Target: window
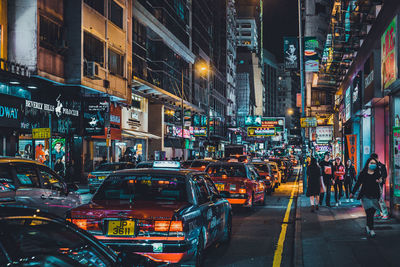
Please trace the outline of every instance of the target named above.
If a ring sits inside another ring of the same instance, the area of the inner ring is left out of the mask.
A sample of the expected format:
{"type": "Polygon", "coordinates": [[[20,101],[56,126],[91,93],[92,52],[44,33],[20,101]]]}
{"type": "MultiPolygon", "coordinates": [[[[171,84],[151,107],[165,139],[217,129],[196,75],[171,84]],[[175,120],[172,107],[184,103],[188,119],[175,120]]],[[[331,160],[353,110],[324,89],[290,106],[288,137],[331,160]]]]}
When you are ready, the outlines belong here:
{"type": "Polygon", "coordinates": [[[123,8],[113,1],[111,0],[110,2],[109,15],[108,19],[114,23],[114,24],[122,29],[123,29],[123,8]]]}
{"type": "Polygon", "coordinates": [[[251,36],[251,32],[247,31],[244,31],[240,33],[242,34],[240,35],[245,36],[251,36]]]}
{"type": "Polygon", "coordinates": [[[0,192],[4,192],[14,190],[16,189],[15,183],[13,179],[12,173],[9,165],[7,164],[0,164],[0,192]]]}
{"type": "Polygon", "coordinates": [[[209,178],[207,177],[205,180],[210,191],[212,195],[219,195],[219,193],[216,187],[215,186],[214,182],[209,178]]]}
{"type": "Polygon", "coordinates": [[[120,76],[124,76],[124,56],[117,53],[110,49],[109,48],[108,59],[108,68],[110,72],[110,73],[115,74],[120,76]]]}
{"type": "Polygon", "coordinates": [[[103,15],[104,15],[104,0],[84,0],[85,3],[98,12],[103,15]]]}
{"type": "Polygon", "coordinates": [[[32,164],[16,164],[15,167],[17,178],[21,186],[19,187],[28,188],[39,188],[40,186],[39,178],[36,171],[36,166],[32,164]]]}
{"type": "Polygon", "coordinates": [[[43,187],[47,189],[53,189],[61,191],[64,187],[61,180],[56,174],[49,170],[44,168],[45,167],[40,167],[40,173],[43,179],[43,187]]]}
{"type": "Polygon", "coordinates": [[[194,176],[194,183],[197,193],[198,203],[201,204],[207,203],[209,200],[209,193],[203,177],[199,176],[194,176]]]}
{"type": "Polygon", "coordinates": [[[39,38],[40,42],[40,46],[52,50],[54,50],[58,48],[58,46],[62,45],[62,28],[61,26],[46,18],[42,16],[40,16],[39,20],[40,26],[39,31],[40,29],[39,38]]]}
{"type": "Polygon", "coordinates": [[[98,63],[102,66],[104,66],[104,46],[103,42],[98,39],[91,34],[86,32],[84,34],[84,58],[87,62],[92,61],[94,61],[98,63]]]}

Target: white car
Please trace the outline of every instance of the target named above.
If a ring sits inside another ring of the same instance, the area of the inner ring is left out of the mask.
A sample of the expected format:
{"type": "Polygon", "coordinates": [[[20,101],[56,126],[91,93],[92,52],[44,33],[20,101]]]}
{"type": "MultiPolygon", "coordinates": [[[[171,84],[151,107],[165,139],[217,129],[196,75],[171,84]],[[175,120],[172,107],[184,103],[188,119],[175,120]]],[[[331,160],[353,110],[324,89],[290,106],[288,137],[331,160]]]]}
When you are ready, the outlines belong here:
{"type": "Polygon", "coordinates": [[[77,206],[82,204],[80,195],[76,193],[77,185],[67,185],[64,180],[51,169],[45,165],[35,161],[19,158],[13,158],[5,157],[0,159],[0,203],[3,204],[21,205],[46,211],[60,216],[64,216],[66,211],[77,206]]]}

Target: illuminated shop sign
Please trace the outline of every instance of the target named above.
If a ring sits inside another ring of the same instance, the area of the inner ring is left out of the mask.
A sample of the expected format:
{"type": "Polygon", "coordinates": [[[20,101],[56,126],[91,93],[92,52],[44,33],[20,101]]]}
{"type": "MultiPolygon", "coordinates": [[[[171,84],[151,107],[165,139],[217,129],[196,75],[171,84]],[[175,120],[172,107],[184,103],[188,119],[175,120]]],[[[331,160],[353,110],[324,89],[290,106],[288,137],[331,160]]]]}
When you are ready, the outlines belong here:
{"type": "Polygon", "coordinates": [[[247,131],[247,135],[251,137],[257,137],[274,136],[275,134],[275,128],[257,127],[248,127],[247,131]]]}
{"type": "Polygon", "coordinates": [[[383,90],[387,89],[397,78],[398,73],[397,64],[397,17],[395,17],[390,24],[384,33],[381,38],[381,65],[382,87],[383,90]]]}

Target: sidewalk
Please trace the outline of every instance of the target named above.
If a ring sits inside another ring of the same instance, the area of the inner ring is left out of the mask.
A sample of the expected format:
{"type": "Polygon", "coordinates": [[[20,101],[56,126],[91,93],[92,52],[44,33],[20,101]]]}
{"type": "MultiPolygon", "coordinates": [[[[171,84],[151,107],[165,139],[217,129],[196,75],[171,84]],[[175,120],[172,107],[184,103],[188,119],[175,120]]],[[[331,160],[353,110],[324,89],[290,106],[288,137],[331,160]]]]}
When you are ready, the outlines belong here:
{"type": "MultiPolygon", "coordinates": [[[[365,233],[365,213],[361,206],[359,201],[351,202],[344,202],[341,206],[329,208],[325,206],[320,207],[319,211],[314,212],[310,212],[310,204],[309,199],[304,195],[298,196],[297,208],[298,212],[297,217],[301,231],[297,233],[298,246],[300,250],[295,259],[296,266],[301,266],[301,262],[305,267],[318,266],[386,266],[400,266],[399,256],[400,254],[400,224],[395,219],[385,220],[375,220],[375,224],[376,238],[368,238],[365,233]]],[[[331,203],[335,203],[332,197],[331,203]]]]}

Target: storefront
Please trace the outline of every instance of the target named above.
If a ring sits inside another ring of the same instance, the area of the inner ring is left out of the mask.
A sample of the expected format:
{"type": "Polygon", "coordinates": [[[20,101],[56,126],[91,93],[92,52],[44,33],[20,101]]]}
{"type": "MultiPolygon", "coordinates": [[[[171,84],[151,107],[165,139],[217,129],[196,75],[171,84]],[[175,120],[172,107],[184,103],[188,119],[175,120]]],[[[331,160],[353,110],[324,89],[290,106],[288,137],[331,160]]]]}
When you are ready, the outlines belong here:
{"type": "MultiPolygon", "coordinates": [[[[75,170],[81,169],[81,149],[80,126],[81,102],[75,99],[80,99],[79,91],[69,87],[68,94],[61,89],[53,87],[45,87],[32,92],[31,100],[24,100],[24,115],[21,121],[21,128],[19,133],[18,152],[21,157],[33,159],[45,164],[51,167],[61,175],[65,176],[69,167],[73,165],[75,170]]],[[[79,180],[80,177],[69,177],[76,174],[69,173],[68,179],[75,180],[79,180]]]]}
{"type": "Polygon", "coordinates": [[[0,94],[0,156],[15,156],[17,152],[18,136],[20,128],[21,120],[23,115],[24,105],[24,100],[19,98],[7,95],[0,94]]]}

